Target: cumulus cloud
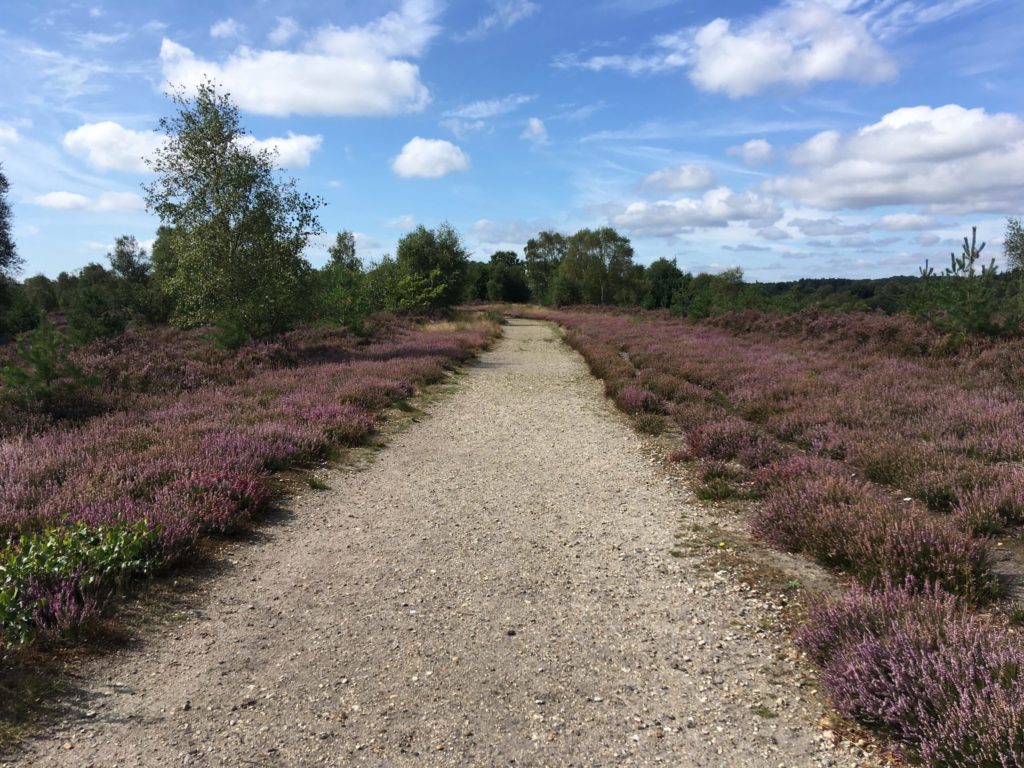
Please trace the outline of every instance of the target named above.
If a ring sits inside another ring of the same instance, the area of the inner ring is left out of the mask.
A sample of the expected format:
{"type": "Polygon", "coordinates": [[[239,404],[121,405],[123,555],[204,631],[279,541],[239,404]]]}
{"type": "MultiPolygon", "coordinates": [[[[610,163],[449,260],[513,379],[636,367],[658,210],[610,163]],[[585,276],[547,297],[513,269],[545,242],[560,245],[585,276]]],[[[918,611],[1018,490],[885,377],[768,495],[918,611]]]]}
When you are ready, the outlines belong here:
{"type": "Polygon", "coordinates": [[[897,72],[896,65],[870,33],[862,20],[823,2],[797,2],[793,1],[771,10],[747,24],[735,28],[730,20],[719,18],[699,29],[693,37],[693,61],[689,79],[701,90],[723,93],[734,98],[752,95],[775,83],[805,86],[817,81],[846,80],[877,82],[892,78],[897,72]]]}
{"type": "Polygon", "coordinates": [[[632,203],[610,217],[612,225],[625,229],[638,236],[671,236],[695,227],[707,228],[728,226],[731,222],[744,222],[762,228],[771,226],[783,216],[783,211],[776,202],[755,192],[735,192],[727,187],[718,187],[707,192],[700,198],[685,198],[652,202],[642,201],[632,203]]]}
{"type": "Polygon", "coordinates": [[[519,137],[539,145],[547,144],[549,139],[546,127],[543,121],[535,116],[528,119],[527,125],[519,137]]]}
{"type": "Polygon", "coordinates": [[[242,33],[242,27],[234,18],[227,18],[218,21],[210,27],[210,34],[213,38],[224,39],[240,37],[242,33]]]}
{"type": "Polygon", "coordinates": [[[70,211],[77,210],[105,213],[123,213],[139,211],[144,209],[144,202],[140,196],[134,193],[122,192],[105,192],[94,198],[80,194],[63,191],[56,191],[34,197],[32,201],[35,205],[49,209],[70,211]]]}
{"type": "Polygon", "coordinates": [[[404,0],[400,8],[366,25],[342,29],[329,25],[317,31],[300,51],[262,50],[240,47],[223,62],[204,60],[186,47],[165,37],[159,52],[166,86],[184,85],[188,91],[207,78],[223,84],[240,107],[254,113],[281,116],[292,114],[319,115],[387,115],[421,110],[429,101],[429,92],[420,79],[419,67],[405,59],[421,56],[440,29],[435,22],[440,10],[438,0],[404,0]]]}
{"type": "Polygon", "coordinates": [[[645,177],[640,184],[641,188],[662,192],[669,192],[685,190],[704,189],[714,184],[714,176],[710,169],[705,166],[693,164],[685,164],[677,167],[658,170],[645,177]]]}
{"type": "Polygon", "coordinates": [[[583,57],[574,54],[558,56],[555,61],[556,66],[581,68],[594,71],[619,70],[635,75],[686,69],[692,83],[701,90],[724,93],[733,98],[749,96],[778,84],[802,87],[818,81],[850,80],[864,82],[877,82],[893,78],[897,72],[896,64],[869,29],[865,17],[844,11],[838,3],[798,0],[791,0],[743,23],[719,17],[705,25],[655,37],[649,52],[629,55],[611,54],[583,57]]]}
{"type": "Polygon", "coordinates": [[[740,157],[744,162],[751,164],[759,164],[768,162],[772,159],[774,154],[772,145],[767,141],[763,139],[755,139],[746,142],[741,145],[729,147],[727,150],[727,155],[740,157]]]}
{"type": "Polygon", "coordinates": [[[300,28],[297,22],[293,19],[289,17],[278,17],[276,25],[267,36],[270,43],[277,46],[281,46],[285,44],[300,32],[300,28]]]}
{"type": "Polygon", "coordinates": [[[448,173],[469,170],[469,158],[459,147],[447,141],[415,137],[403,147],[401,153],[393,160],[392,169],[397,175],[404,178],[440,178],[448,173]]]}
{"type": "Polygon", "coordinates": [[[1006,113],[988,114],[983,108],[969,109],[953,104],[936,108],[922,106],[899,109],[887,114],[878,122],[845,136],[831,130],[817,135],[795,150],[791,159],[801,167],[802,174],[772,179],[764,187],[814,206],[830,210],[891,205],[926,205],[933,212],[956,213],[986,211],[1003,213],[1018,210],[1024,202],[1024,122],[1018,116],[1006,113]]]}
{"type": "MultiPolygon", "coordinates": [[[[71,154],[84,158],[91,165],[102,170],[119,170],[135,172],[142,172],[148,169],[145,160],[166,143],[166,137],[153,131],[137,131],[126,128],[115,122],[106,121],[98,123],[85,124],[66,133],[62,143],[71,154]]],[[[299,135],[289,131],[286,137],[259,139],[247,135],[241,142],[254,149],[276,150],[279,166],[295,168],[308,166],[312,155],[322,144],[322,136],[299,135]]]]}
{"type": "Polygon", "coordinates": [[[491,12],[480,20],[474,28],[462,35],[462,39],[479,39],[496,29],[505,30],[536,13],[540,9],[539,5],[529,0],[489,0],[491,12]]]}
{"type": "Polygon", "coordinates": [[[319,150],[322,144],[322,136],[299,135],[289,131],[287,137],[273,137],[261,140],[247,135],[242,139],[243,143],[256,150],[267,150],[276,154],[277,162],[281,167],[290,168],[300,168],[309,166],[312,155],[315,151],[319,150]]]}
{"type": "Polygon", "coordinates": [[[0,123],[0,142],[9,143],[16,143],[20,138],[18,131],[14,126],[4,123],[0,123]]]}
{"type": "Polygon", "coordinates": [[[92,166],[104,170],[118,170],[140,172],[147,170],[145,159],[164,143],[165,137],[153,131],[137,131],[126,128],[115,122],[103,121],[104,122],[84,124],[66,133],[63,140],[64,147],[74,155],[85,158],[92,166]]]}

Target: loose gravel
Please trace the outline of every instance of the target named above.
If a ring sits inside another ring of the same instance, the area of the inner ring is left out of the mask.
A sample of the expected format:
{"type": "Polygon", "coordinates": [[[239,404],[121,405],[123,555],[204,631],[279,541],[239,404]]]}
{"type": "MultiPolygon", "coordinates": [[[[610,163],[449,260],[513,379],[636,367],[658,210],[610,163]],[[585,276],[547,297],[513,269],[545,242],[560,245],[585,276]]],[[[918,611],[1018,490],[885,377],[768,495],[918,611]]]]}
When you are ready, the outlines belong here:
{"type": "Polygon", "coordinates": [[[818,727],[824,711],[816,695],[801,686],[806,672],[777,620],[778,607],[725,572],[701,567],[701,554],[671,553],[674,533],[687,523],[689,493],[666,479],[642,452],[641,439],[603,397],[602,386],[547,324],[513,320],[503,340],[461,376],[458,393],[430,407],[430,416],[399,433],[364,471],[332,471],[327,492],[302,494],[290,502],[290,520],[263,530],[260,543],[231,547],[225,571],[186,619],[148,632],[138,647],[118,650],[82,674],[59,722],[26,743],[11,764],[29,766],[271,765],[580,766],[625,765],[801,767],[874,765],[818,727]]]}

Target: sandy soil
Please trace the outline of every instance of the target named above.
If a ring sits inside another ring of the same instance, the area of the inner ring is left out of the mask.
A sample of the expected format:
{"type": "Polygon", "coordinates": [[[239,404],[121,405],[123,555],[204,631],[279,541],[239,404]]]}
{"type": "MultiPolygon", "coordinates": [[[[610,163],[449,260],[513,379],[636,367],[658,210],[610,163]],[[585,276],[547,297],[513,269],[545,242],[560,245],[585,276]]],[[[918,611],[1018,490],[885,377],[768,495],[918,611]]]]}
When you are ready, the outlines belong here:
{"type": "Polygon", "coordinates": [[[854,766],[863,761],[832,745],[816,726],[824,710],[814,695],[799,687],[803,669],[765,599],[722,572],[699,567],[700,554],[672,557],[673,534],[687,523],[687,494],[654,468],[625,419],[614,411],[580,359],[544,324],[514,320],[502,341],[461,377],[460,392],[432,407],[430,416],[397,435],[365,471],[332,471],[329,490],[296,497],[288,522],[267,529],[258,544],[232,547],[229,566],[186,620],[149,632],[139,647],[117,651],[81,677],[60,721],[28,742],[12,764],[28,766],[315,765],[491,765],[854,766]]]}

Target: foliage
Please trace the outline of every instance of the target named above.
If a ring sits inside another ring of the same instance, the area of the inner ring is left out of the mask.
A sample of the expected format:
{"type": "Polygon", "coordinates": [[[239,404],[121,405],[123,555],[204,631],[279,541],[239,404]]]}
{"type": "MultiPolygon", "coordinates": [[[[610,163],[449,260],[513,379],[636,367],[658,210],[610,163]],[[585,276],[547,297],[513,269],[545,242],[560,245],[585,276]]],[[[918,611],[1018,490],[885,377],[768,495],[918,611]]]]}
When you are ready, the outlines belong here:
{"type": "Polygon", "coordinates": [[[80,524],[15,536],[0,553],[3,574],[0,583],[0,626],[6,644],[23,644],[32,640],[38,630],[69,631],[91,616],[103,591],[122,590],[128,583],[151,570],[150,552],[156,540],[156,534],[142,521],[130,524],[119,524],[96,527],[80,524]]]}
{"type": "Polygon", "coordinates": [[[536,237],[529,240],[524,250],[527,282],[533,299],[540,303],[556,303],[552,296],[553,282],[559,267],[566,254],[568,246],[567,239],[556,231],[542,231],[536,237]]]}
{"type": "Polygon", "coordinates": [[[878,730],[900,751],[908,751],[931,768],[1001,768],[1024,765],[1024,648],[1019,635],[965,611],[948,593],[924,581],[909,579],[904,583],[886,583],[880,590],[871,592],[855,587],[843,598],[825,601],[812,608],[810,620],[797,641],[822,668],[822,676],[838,708],[851,717],[878,730]]]}
{"type": "Polygon", "coordinates": [[[646,309],[668,308],[672,306],[674,296],[683,290],[690,278],[679,269],[675,259],[669,260],[661,258],[649,265],[644,272],[642,306],[646,309]]]}
{"type": "Polygon", "coordinates": [[[1024,272],[1024,228],[1019,218],[1011,217],[1007,219],[1003,246],[1009,271],[1024,272]]]}
{"type": "Polygon", "coordinates": [[[637,305],[639,296],[638,270],[633,263],[633,250],[629,240],[611,228],[606,227],[596,230],[582,229],[568,238],[565,254],[558,267],[557,280],[562,284],[557,287],[562,299],[569,295],[577,296],[581,303],[602,305],[606,304],[637,305]]]}
{"type": "Polygon", "coordinates": [[[486,298],[490,301],[497,301],[515,303],[522,303],[528,301],[531,295],[527,280],[525,264],[513,251],[500,251],[493,254],[490,258],[487,271],[488,277],[486,284],[486,298]]]}
{"type": "Polygon", "coordinates": [[[1024,485],[1019,464],[1024,455],[1023,419],[1024,340],[975,336],[950,349],[947,334],[921,319],[877,314],[806,312],[790,316],[749,311],[725,315],[712,323],[693,324],[664,313],[593,309],[527,312],[565,325],[566,335],[622,409],[636,413],[650,393],[662,399],[667,416],[686,432],[687,455],[698,458],[699,494],[707,499],[754,497],[753,531],[780,548],[804,553],[859,582],[848,600],[869,610],[839,608],[821,620],[813,616],[806,646],[823,667],[823,677],[840,708],[932,766],[1017,765],[1024,758],[1020,639],[971,609],[999,595],[989,541],[974,536],[1024,521],[1024,485]]]}
{"type": "Polygon", "coordinates": [[[920,297],[916,312],[927,317],[940,328],[960,334],[997,333],[1000,328],[1002,318],[997,317],[995,282],[997,271],[994,260],[987,265],[977,266],[986,243],[977,244],[977,227],[972,227],[971,239],[964,237],[961,254],[950,253],[950,266],[945,269],[942,275],[937,275],[927,261],[920,271],[920,297]]]}
{"type": "Polygon", "coordinates": [[[154,256],[161,287],[174,299],[173,321],[184,326],[216,324],[253,337],[263,337],[290,327],[302,313],[302,292],[309,267],[302,254],[309,238],[321,231],[316,212],[322,201],[297,191],[295,181],[277,178],[272,153],[254,149],[246,142],[237,107],[210,82],[200,84],[194,98],[179,90],[172,98],[179,111],[159,123],[168,140],[149,163],[158,178],[146,187],[148,208],[160,217],[166,241],[154,256]]]}
{"type": "Polygon", "coordinates": [[[355,238],[352,232],[346,230],[337,233],[335,241],[328,249],[330,267],[339,271],[352,272],[362,272],[362,262],[357,258],[355,238]]]}
{"type": "MultiPolygon", "coordinates": [[[[98,340],[72,353],[79,367],[97,380],[111,400],[112,410],[76,425],[60,424],[5,442],[0,464],[0,535],[9,541],[8,552],[20,553],[19,536],[68,537],[102,546],[95,532],[123,525],[139,525],[154,537],[143,558],[150,568],[188,554],[203,535],[230,533],[269,507],[271,496],[268,472],[328,456],[339,447],[360,444],[374,429],[377,412],[412,394],[416,386],[440,380],[448,368],[487,343],[493,330],[486,324],[449,324],[437,329],[423,329],[409,321],[383,316],[370,319],[365,337],[326,327],[303,327],[273,340],[249,343],[236,350],[218,349],[201,330],[135,329],[117,337],[98,340]]],[[[69,569],[37,582],[39,594],[55,595],[68,610],[45,623],[66,630],[89,615],[93,578],[111,589],[119,584],[100,548],[93,559],[71,558],[69,569]]],[[[0,630],[18,635],[25,624],[17,622],[0,630]]]]}
{"type": "Polygon", "coordinates": [[[24,408],[61,413],[78,398],[89,381],[88,377],[70,361],[70,343],[67,337],[56,329],[51,323],[45,321],[34,330],[23,335],[18,341],[15,356],[17,363],[7,363],[0,371],[0,380],[3,384],[4,394],[24,408]]]}
{"type": "Polygon", "coordinates": [[[9,183],[0,164],[0,281],[10,279],[23,263],[18,255],[12,234],[12,215],[10,205],[7,200],[7,195],[9,191],[9,183]]]}
{"type": "Polygon", "coordinates": [[[396,256],[397,265],[404,273],[400,281],[405,286],[401,291],[403,298],[401,305],[405,308],[435,307],[449,307],[461,301],[464,292],[469,258],[458,232],[450,225],[445,223],[432,230],[421,225],[415,230],[402,237],[397,245],[396,256]]]}

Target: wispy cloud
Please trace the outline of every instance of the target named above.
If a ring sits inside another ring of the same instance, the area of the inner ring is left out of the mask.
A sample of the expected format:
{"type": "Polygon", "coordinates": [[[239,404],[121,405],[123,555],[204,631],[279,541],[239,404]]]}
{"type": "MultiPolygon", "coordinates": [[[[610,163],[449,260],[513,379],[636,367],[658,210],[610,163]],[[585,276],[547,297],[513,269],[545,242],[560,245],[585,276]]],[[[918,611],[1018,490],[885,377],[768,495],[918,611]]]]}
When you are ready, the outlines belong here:
{"type": "Polygon", "coordinates": [[[481,39],[496,30],[506,30],[536,13],[541,9],[539,5],[529,0],[488,0],[491,12],[480,19],[476,26],[456,38],[463,40],[481,39]]]}

